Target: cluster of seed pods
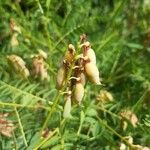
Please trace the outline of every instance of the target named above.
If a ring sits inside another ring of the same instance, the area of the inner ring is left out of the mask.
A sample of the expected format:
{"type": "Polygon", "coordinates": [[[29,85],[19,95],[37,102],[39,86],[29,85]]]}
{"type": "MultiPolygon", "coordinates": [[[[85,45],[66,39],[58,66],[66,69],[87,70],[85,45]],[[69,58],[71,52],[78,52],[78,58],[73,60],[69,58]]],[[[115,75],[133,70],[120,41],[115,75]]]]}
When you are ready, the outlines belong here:
{"type": "Polygon", "coordinates": [[[33,55],[32,56],[32,67],[30,71],[29,70],[26,65],[26,62],[19,56],[14,54],[7,56],[7,59],[9,63],[14,69],[17,73],[22,74],[20,75],[24,78],[27,78],[32,74],[33,77],[36,78],[37,78],[43,81],[44,80],[49,81],[50,77],[49,77],[47,69],[48,69],[46,65],[45,60],[47,59],[47,55],[44,51],[40,50],[39,49],[39,54],[33,55]]]}
{"type": "Polygon", "coordinates": [[[83,34],[80,38],[80,42],[79,49],[83,52],[80,54],[76,54],[79,52],[77,51],[76,51],[74,46],[71,44],[68,45],[68,48],[63,59],[63,61],[58,71],[57,76],[56,82],[56,86],[58,90],[62,90],[66,84],[67,93],[65,97],[66,99],[64,109],[64,115],[63,113],[64,118],[66,118],[70,116],[71,107],[71,103],[74,102],[78,103],[80,105],[83,99],[84,95],[84,87],[86,83],[87,79],[88,80],[97,85],[101,85],[99,74],[99,71],[96,65],[96,56],[94,51],[91,47],[91,43],[86,40],[86,36],[84,35],[83,34]],[[67,79],[67,75],[71,68],[72,70],[71,76],[68,81],[67,79]]]}

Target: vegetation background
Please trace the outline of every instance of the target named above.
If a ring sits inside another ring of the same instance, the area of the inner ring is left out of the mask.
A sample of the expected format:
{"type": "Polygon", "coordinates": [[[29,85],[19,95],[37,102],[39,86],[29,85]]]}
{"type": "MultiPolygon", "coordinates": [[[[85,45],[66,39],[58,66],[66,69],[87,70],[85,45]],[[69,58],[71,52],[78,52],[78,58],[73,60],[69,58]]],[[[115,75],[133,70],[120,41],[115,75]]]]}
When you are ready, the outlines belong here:
{"type": "Polygon", "coordinates": [[[0,149],[5,150],[22,150],[45,149],[58,150],[62,149],[69,150],[82,150],[86,149],[91,150],[114,150],[119,149],[121,143],[123,142],[130,147],[130,142],[123,137],[130,136],[134,139],[132,144],[150,147],[150,76],[150,0],[139,1],[135,0],[41,0],[1,0],[0,3],[0,114],[9,113],[7,119],[12,121],[15,127],[11,137],[0,135],[0,149]],[[46,137],[41,137],[40,131],[51,110],[51,105],[57,94],[55,87],[56,74],[62,58],[70,42],[76,46],[82,33],[86,33],[97,56],[97,65],[100,71],[101,77],[105,86],[97,86],[88,83],[85,89],[86,92],[81,106],[74,105],[71,112],[72,117],[67,119],[63,119],[62,114],[64,102],[63,96],[60,96],[60,103],[55,107],[51,116],[48,120],[47,128],[51,131],[46,137]],[[41,49],[47,53],[48,57],[46,61],[50,77],[50,81],[42,82],[31,77],[28,80],[21,77],[11,68],[7,62],[7,55],[16,54],[26,61],[27,67],[31,69],[31,55],[38,53],[38,49],[41,49]],[[129,110],[137,116],[138,120],[136,127],[133,126],[131,118],[126,119],[128,126],[124,131],[122,124],[123,119],[120,113],[127,108],[129,110]],[[96,98],[102,88],[110,92],[114,101],[98,105],[96,98]],[[12,18],[22,31],[17,35],[18,46],[13,46],[11,42],[12,34],[10,30],[10,19],[12,18]]]}

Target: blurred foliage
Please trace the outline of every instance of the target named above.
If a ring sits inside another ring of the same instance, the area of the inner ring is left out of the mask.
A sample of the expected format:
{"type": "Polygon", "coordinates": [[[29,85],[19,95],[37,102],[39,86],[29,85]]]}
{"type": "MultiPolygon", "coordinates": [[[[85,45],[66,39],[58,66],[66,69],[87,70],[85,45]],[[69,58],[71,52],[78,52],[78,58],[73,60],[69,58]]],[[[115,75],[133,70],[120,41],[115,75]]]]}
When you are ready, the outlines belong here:
{"type": "Polygon", "coordinates": [[[135,144],[150,146],[150,80],[150,1],[146,0],[141,1],[133,0],[57,0],[1,0],[0,3],[0,89],[0,113],[9,113],[8,118],[15,124],[16,128],[11,138],[0,135],[0,149],[5,150],[17,149],[21,150],[25,149],[30,150],[35,149],[39,146],[40,149],[46,149],[56,150],[63,149],[67,150],[72,149],[82,150],[86,149],[93,150],[114,150],[118,149],[122,139],[116,133],[116,132],[122,137],[132,135],[135,144]],[[86,87],[86,92],[82,106],[74,105],[71,112],[72,117],[68,119],[62,119],[62,110],[64,102],[63,97],[60,97],[60,104],[55,110],[48,122],[48,128],[52,134],[44,140],[39,133],[50,109],[53,99],[58,91],[55,88],[55,78],[58,67],[69,43],[76,44],[79,40],[79,36],[84,33],[88,34],[88,40],[92,43],[92,47],[95,51],[97,58],[97,64],[100,71],[104,86],[102,87],[88,84],[86,87]],[[27,67],[31,70],[31,55],[37,53],[40,48],[48,54],[48,58],[46,62],[48,66],[48,71],[50,78],[50,82],[42,82],[31,77],[28,79],[23,79],[7,64],[7,56],[11,54],[16,54],[24,59],[27,63],[27,67]],[[120,113],[124,109],[128,109],[133,111],[136,115],[138,119],[138,125],[134,128],[130,123],[125,131],[122,129],[120,113]],[[102,88],[109,91],[114,96],[114,101],[103,105],[97,105],[96,98],[102,88]],[[17,46],[11,46],[12,33],[10,29],[10,19],[14,19],[15,23],[21,28],[21,33],[18,34],[17,39],[19,43],[17,46]]]}

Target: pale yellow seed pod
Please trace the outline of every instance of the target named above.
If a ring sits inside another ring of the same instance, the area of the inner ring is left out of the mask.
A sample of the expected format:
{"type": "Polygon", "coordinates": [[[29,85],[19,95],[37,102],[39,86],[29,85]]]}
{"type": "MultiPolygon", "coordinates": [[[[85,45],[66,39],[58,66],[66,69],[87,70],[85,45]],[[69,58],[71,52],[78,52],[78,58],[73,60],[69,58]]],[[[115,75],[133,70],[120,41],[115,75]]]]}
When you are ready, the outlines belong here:
{"type": "Polygon", "coordinates": [[[40,73],[42,82],[44,80],[50,81],[48,80],[50,79],[48,74],[47,69],[44,64],[41,64],[40,69],[40,73]]]}
{"type": "Polygon", "coordinates": [[[96,63],[96,56],[94,51],[91,47],[90,41],[89,43],[88,41],[84,43],[80,46],[83,47],[84,47],[85,51],[84,49],[84,56],[87,56],[89,58],[90,62],[94,63],[95,65],[96,63]]]}
{"type": "Polygon", "coordinates": [[[74,97],[76,101],[77,101],[80,105],[82,100],[83,99],[84,93],[84,88],[82,84],[83,83],[77,82],[79,83],[76,83],[74,91],[74,97]]]}
{"type": "Polygon", "coordinates": [[[26,68],[24,68],[23,73],[22,73],[25,78],[29,77],[30,73],[28,69],[26,68]]]}
{"type": "Polygon", "coordinates": [[[85,86],[86,82],[86,77],[84,73],[81,73],[80,76],[80,80],[83,86],[85,86]]]}
{"type": "Polygon", "coordinates": [[[71,114],[70,111],[71,113],[71,97],[72,96],[68,95],[64,106],[63,117],[65,118],[69,118],[71,114]]]}
{"type": "Polygon", "coordinates": [[[87,55],[90,60],[91,63],[96,64],[96,56],[94,50],[90,48],[90,49],[87,50],[87,55]]]}
{"type": "Polygon", "coordinates": [[[44,61],[43,57],[38,55],[36,57],[36,54],[33,58],[32,66],[32,70],[35,77],[35,78],[40,77],[40,78],[42,81],[45,80],[49,81],[50,79],[49,75],[48,74],[46,63],[44,61]]]}
{"type": "Polygon", "coordinates": [[[14,47],[18,46],[19,44],[17,37],[18,35],[19,34],[15,33],[12,35],[11,42],[11,46],[14,47]]]}
{"type": "Polygon", "coordinates": [[[101,85],[100,79],[99,76],[99,71],[96,65],[90,62],[88,63],[86,63],[85,66],[85,70],[87,75],[91,81],[97,85],[101,85]]]}
{"type": "Polygon", "coordinates": [[[64,66],[62,65],[59,69],[57,74],[56,83],[56,87],[57,89],[61,89],[64,83],[64,81],[66,77],[66,70],[64,66]]]}
{"type": "Polygon", "coordinates": [[[16,71],[20,72],[26,79],[30,74],[29,71],[26,67],[25,64],[26,64],[22,58],[16,55],[9,55],[11,56],[7,56],[7,58],[11,63],[16,71]]]}

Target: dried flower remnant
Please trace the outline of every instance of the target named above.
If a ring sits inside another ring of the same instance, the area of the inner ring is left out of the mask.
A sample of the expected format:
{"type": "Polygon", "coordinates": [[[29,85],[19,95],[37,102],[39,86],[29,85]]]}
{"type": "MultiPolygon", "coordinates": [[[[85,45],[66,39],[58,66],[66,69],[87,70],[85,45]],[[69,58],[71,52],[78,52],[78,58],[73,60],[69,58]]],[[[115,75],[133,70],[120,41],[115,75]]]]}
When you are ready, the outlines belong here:
{"type": "MultiPolygon", "coordinates": [[[[136,146],[133,142],[133,137],[129,136],[127,136],[123,138],[128,142],[128,143],[132,145],[132,150],[150,150],[150,148],[145,146],[137,145],[136,146]]],[[[120,142],[119,150],[130,150],[130,148],[122,142],[121,144],[120,142]]]]}
{"type": "Polygon", "coordinates": [[[47,138],[51,131],[47,128],[43,131],[42,132],[42,136],[43,138],[47,138]]]}
{"type": "Polygon", "coordinates": [[[69,44],[68,47],[68,49],[65,54],[63,62],[67,65],[70,65],[74,59],[75,53],[75,47],[71,44],[69,44]]]}
{"type": "Polygon", "coordinates": [[[84,43],[80,46],[83,47],[83,52],[84,50],[83,55],[88,57],[91,63],[96,64],[96,56],[94,51],[91,47],[90,41],[89,43],[88,41],[84,43]]]}
{"type": "Polygon", "coordinates": [[[45,59],[47,58],[47,55],[44,51],[40,50],[39,49],[39,53],[38,55],[34,55],[33,57],[32,66],[32,71],[35,78],[38,78],[39,77],[42,81],[45,80],[49,81],[50,77],[49,77],[47,69],[48,69],[46,64],[44,60],[45,59]]]}
{"type": "Polygon", "coordinates": [[[6,118],[8,115],[8,113],[4,113],[6,114],[0,114],[0,134],[1,134],[7,137],[11,137],[13,132],[15,128],[14,123],[13,125],[12,121],[6,119],[6,118]]]}
{"type": "Polygon", "coordinates": [[[87,41],[87,37],[86,34],[82,34],[81,36],[80,34],[80,43],[83,43],[87,41]]]}
{"type": "Polygon", "coordinates": [[[111,93],[106,90],[101,90],[99,94],[97,96],[97,100],[101,102],[102,104],[106,104],[105,103],[113,101],[113,97],[111,93]]]}
{"type": "MultiPolygon", "coordinates": [[[[133,143],[133,138],[131,136],[127,136],[123,138],[128,142],[128,143],[132,145],[133,143]]],[[[128,146],[123,143],[120,143],[119,150],[128,150],[128,146]]]]}
{"type": "Polygon", "coordinates": [[[12,33],[11,42],[11,46],[14,47],[18,46],[19,44],[17,37],[18,37],[18,34],[21,34],[21,30],[19,26],[17,26],[14,19],[12,17],[10,20],[9,27],[10,25],[10,29],[12,33]]]}
{"type": "Polygon", "coordinates": [[[18,26],[13,18],[11,18],[10,21],[9,25],[10,27],[11,32],[14,32],[21,33],[21,30],[19,26],[18,26]]]}
{"type": "Polygon", "coordinates": [[[138,118],[137,118],[136,114],[135,114],[130,110],[123,110],[120,114],[122,118],[123,122],[123,129],[125,130],[127,126],[127,124],[126,120],[127,120],[131,123],[133,127],[136,127],[138,122],[138,118]]]}
{"type": "Polygon", "coordinates": [[[27,70],[26,64],[22,58],[16,55],[11,55],[7,56],[7,58],[10,64],[14,67],[15,71],[19,72],[22,76],[26,78],[29,77],[30,74],[28,68],[27,70]]]}

